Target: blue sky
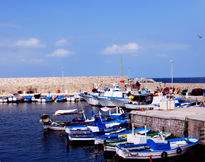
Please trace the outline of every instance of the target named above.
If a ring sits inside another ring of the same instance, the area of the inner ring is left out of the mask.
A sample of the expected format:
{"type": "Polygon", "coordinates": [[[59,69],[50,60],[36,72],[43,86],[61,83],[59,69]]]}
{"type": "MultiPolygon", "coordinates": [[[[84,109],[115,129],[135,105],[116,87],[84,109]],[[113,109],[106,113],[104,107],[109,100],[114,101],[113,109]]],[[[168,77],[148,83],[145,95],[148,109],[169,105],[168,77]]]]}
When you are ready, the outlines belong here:
{"type": "Polygon", "coordinates": [[[123,56],[123,74],[132,77],[143,77],[148,78],[167,77],[171,77],[171,65],[170,60],[174,60],[174,77],[204,77],[205,46],[205,0],[156,0],[152,1],[144,0],[61,0],[2,0],[0,3],[0,68],[1,70],[0,77],[34,77],[61,76],[63,70],[65,76],[99,76],[120,75],[121,71],[120,62],[123,56]],[[197,35],[204,36],[200,39],[197,35]]]}

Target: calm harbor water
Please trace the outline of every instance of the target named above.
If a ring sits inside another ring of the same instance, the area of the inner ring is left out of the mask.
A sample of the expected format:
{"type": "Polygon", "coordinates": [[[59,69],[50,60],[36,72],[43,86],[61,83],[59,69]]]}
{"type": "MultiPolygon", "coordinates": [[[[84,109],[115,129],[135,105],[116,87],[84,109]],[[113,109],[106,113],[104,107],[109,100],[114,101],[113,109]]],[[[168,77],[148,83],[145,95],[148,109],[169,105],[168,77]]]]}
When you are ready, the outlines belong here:
{"type": "MultiPolygon", "coordinates": [[[[115,157],[111,156],[105,158],[103,151],[101,148],[90,145],[90,146],[83,145],[79,146],[68,144],[65,136],[63,132],[53,131],[49,131],[45,132],[42,127],[42,125],[39,121],[41,115],[45,113],[52,115],[56,110],[63,109],[72,109],[74,108],[81,109],[83,106],[86,113],[89,118],[91,117],[91,111],[98,112],[99,108],[89,106],[86,102],[79,103],[56,103],[42,104],[34,103],[30,104],[26,103],[22,104],[1,104],[0,107],[0,162],[19,162],[26,161],[24,162],[33,161],[43,162],[48,161],[82,161],[91,162],[106,161],[110,162],[119,160],[115,157]]],[[[191,161],[196,162],[200,162],[205,161],[205,151],[204,147],[197,146],[184,155],[180,156],[177,158],[173,158],[166,160],[169,162],[179,162],[183,161],[187,162],[191,161]]],[[[162,161],[160,160],[152,160],[155,161],[162,161]]]]}

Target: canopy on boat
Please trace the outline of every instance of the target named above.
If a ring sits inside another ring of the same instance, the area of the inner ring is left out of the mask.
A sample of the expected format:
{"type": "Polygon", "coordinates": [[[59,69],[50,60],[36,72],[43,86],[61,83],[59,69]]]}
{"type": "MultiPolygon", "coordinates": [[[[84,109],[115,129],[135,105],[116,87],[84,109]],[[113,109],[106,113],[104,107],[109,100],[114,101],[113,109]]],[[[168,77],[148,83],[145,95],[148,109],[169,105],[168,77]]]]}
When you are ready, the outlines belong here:
{"type": "Polygon", "coordinates": [[[63,115],[76,114],[81,114],[84,112],[77,112],[76,113],[77,109],[72,109],[70,110],[57,110],[54,115],[54,116],[63,115]]]}
{"type": "Polygon", "coordinates": [[[104,111],[108,111],[112,109],[110,108],[106,107],[102,107],[101,110],[104,111]]]}

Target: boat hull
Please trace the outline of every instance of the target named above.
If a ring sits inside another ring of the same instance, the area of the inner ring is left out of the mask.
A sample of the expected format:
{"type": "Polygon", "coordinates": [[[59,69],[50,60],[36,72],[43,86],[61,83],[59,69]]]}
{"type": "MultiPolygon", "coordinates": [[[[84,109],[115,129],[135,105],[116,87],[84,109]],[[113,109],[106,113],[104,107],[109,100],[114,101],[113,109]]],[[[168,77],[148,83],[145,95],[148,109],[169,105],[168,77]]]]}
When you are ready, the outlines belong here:
{"type": "Polygon", "coordinates": [[[95,106],[101,106],[100,102],[99,101],[96,96],[90,95],[83,95],[82,98],[88,102],[88,104],[95,106]]]}
{"type": "Polygon", "coordinates": [[[164,143],[159,143],[158,142],[159,146],[155,147],[156,143],[153,146],[153,142],[151,142],[151,144],[134,144],[124,145],[126,146],[120,145],[116,146],[116,152],[118,156],[119,157],[123,159],[151,159],[149,158],[155,159],[166,158],[170,157],[174,157],[180,155],[184,153],[191,147],[199,143],[199,139],[194,137],[188,137],[186,138],[179,138],[167,140],[164,144],[164,147],[162,144],[164,143]],[[155,149],[153,148],[156,147],[155,149]]]}
{"type": "Polygon", "coordinates": [[[59,131],[65,131],[65,128],[67,127],[63,126],[64,127],[60,126],[46,125],[44,125],[44,129],[52,130],[59,131]]]}

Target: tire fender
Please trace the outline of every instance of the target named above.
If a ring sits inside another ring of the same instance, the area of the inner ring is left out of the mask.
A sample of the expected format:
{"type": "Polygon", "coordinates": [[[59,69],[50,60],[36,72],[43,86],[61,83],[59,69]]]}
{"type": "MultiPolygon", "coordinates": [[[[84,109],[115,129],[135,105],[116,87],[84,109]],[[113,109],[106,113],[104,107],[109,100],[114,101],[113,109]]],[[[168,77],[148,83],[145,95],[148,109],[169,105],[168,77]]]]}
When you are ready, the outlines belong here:
{"type": "Polygon", "coordinates": [[[163,158],[167,158],[168,155],[167,152],[163,151],[165,152],[162,152],[161,157],[163,158]]]}
{"type": "Polygon", "coordinates": [[[182,149],[179,147],[179,149],[178,147],[176,151],[177,153],[178,154],[182,153],[182,149]]]}

